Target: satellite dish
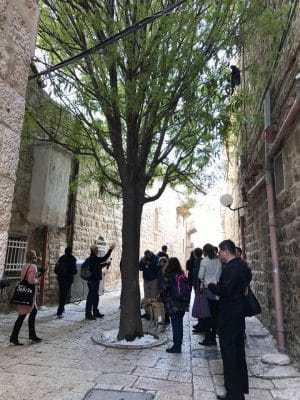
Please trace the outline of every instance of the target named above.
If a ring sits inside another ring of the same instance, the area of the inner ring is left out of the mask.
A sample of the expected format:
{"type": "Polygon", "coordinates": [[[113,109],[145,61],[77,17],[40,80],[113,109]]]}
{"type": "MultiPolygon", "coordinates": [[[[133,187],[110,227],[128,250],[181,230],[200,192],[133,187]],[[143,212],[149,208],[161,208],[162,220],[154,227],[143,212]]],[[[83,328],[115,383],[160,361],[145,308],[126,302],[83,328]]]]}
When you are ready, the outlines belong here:
{"type": "Polygon", "coordinates": [[[232,205],[233,201],[233,200],[232,196],[228,194],[225,194],[220,197],[220,203],[225,207],[230,207],[232,205]]]}

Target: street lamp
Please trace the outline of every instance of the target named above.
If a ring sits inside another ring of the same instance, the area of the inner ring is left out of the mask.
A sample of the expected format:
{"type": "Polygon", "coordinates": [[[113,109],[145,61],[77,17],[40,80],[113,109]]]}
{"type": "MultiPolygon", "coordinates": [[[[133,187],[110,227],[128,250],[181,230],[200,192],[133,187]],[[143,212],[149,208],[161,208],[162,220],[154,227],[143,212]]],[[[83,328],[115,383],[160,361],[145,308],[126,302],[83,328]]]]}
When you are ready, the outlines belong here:
{"type": "Polygon", "coordinates": [[[232,202],[233,204],[233,199],[231,195],[227,194],[225,194],[220,197],[220,202],[224,207],[228,207],[231,211],[237,211],[243,208],[247,207],[247,205],[242,206],[235,208],[231,208],[232,202]]]}

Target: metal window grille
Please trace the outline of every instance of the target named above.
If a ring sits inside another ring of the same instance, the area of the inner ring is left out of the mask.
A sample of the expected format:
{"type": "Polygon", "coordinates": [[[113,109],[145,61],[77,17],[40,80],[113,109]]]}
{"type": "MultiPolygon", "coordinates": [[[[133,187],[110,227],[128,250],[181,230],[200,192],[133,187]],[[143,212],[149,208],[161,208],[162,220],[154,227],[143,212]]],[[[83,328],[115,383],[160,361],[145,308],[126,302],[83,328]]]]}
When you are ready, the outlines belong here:
{"type": "Polygon", "coordinates": [[[25,261],[25,257],[27,246],[27,238],[21,237],[9,236],[8,241],[6,256],[5,267],[5,272],[10,276],[18,276],[25,261]]]}

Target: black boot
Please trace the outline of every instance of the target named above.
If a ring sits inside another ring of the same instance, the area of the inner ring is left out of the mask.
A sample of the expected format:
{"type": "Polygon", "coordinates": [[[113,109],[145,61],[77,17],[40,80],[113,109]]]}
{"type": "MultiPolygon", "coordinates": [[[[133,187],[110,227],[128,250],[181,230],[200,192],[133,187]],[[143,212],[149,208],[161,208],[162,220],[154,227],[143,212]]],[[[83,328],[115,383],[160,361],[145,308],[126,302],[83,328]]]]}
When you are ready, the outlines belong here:
{"type": "Polygon", "coordinates": [[[35,330],[35,319],[37,312],[36,308],[34,306],[34,308],[30,314],[29,317],[28,321],[29,333],[29,340],[33,343],[37,343],[43,340],[37,336],[35,330]]]}
{"type": "Polygon", "coordinates": [[[24,320],[26,316],[26,314],[24,315],[19,315],[14,325],[12,333],[10,337],[10,343],[12,343],[17,346],[19,346],[24,345],[18,341],[18,336],[24,320]]]}
{"type": "Polygon", "coordinates": [[[174,346],[174,345],[170,348],[168,348],[167,347],[166,352],[171,353],[181,353],[181,347],[179,348],[178,346],[174,346]]]}
{"type": "Polygon", "coordinates": [[[23,343],[20,343],[18,339],[19,338],[15,338],[11,336],[9,342],[14,344],[16,346],[23,346],[23,343]]]}
{"type": "Polygon", "coordinates": [[[29,336],[29,340],[33,343],[38,343],[42,341],[42,338],[39,338],[39,337],[35,335],[36,336],[29,336]]]}

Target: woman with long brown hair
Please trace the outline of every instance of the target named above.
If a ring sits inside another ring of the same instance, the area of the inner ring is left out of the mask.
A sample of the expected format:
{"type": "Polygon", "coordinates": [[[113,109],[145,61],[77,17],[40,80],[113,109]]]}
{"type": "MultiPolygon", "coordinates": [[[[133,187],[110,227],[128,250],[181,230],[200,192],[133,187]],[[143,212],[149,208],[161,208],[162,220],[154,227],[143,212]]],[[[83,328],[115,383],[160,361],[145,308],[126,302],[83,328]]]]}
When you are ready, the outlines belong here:
{"type": "Polygon", "coordinates": [[[180,298],[177,294],[178,276],[181,275],[186,281],[188,288],[188,278],[184,274],[179,261],[176,257],[171,257],[169,260],[164,272],[163,295],[163,300],[165,307],[166,311],[170,316],[173,334],[173,345],[171,348],[167,348],[166,351],[170,353],[181,353],[182,342],[183,338],[183,318],[185,313],[188,309],[189,303],[189,299],[185,298],[180,298]]]}

